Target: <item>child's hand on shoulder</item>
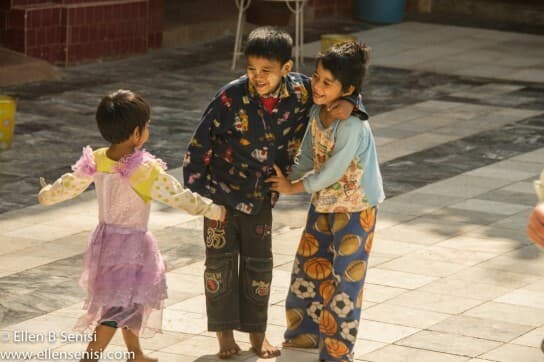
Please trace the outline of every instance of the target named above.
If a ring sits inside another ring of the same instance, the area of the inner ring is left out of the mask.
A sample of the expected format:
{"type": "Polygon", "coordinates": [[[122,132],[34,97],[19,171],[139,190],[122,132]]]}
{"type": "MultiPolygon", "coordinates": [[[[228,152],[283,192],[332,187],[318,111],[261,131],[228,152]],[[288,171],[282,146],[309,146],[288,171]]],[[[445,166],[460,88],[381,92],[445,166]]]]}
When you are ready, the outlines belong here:
{"type": "Polygon", "coordinates": [[[327,109],[332,119],[344,120],[348,119],[352,113],[355,106],[347,100],[343,99],[338,99],[331,104],[327,109]]]}

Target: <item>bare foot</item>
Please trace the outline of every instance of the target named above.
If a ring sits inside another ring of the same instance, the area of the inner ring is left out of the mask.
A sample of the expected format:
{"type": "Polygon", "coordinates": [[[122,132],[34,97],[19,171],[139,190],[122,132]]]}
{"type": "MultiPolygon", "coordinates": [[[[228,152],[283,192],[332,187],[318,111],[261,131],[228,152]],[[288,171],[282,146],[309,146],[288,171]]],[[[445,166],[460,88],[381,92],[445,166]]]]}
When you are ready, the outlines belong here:
{"type": "Polygon", "coordinates": [[[146,355],[142,354],[136,354],[133,359],[130,359],[126,361],[129,362],[158,362],[158,359],[154,358],[147,357],[146,355]]]}
{"type": "Polygon", "coordinates": [[[216,333],[220,348],[220,350],[217,354],[218,357],[222,359],[227,359],[234,355],[238,355],[242,352],[240,348],[235,342],[232,330],[228,330],[224,331],[220,331],[216,332],[216,333]]]}
{"type": "Polygon", "coordinates": [[[271,358],[279,356],[281,354],[280,350],[276,347],[270,344],[267,340],[264,333],[250,333],[249,336],[250,342],[252,346],[251,350],[255,353],[261,358],[271,358]]]}

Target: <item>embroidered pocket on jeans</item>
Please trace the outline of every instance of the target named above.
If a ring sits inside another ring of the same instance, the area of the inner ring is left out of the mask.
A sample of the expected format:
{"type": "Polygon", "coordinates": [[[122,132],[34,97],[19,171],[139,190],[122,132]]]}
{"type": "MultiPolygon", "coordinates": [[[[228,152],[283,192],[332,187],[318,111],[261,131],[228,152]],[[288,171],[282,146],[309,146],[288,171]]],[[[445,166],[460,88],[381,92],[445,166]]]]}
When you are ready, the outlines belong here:
{"type": "Polygon", "coordinates": [[[208,256],[206,257],[206,266],[204,274],[205,291],[206,297],[212,300],[216,300],[223,296],[228,291],[231,289],[231,283],[232,253],[208,256]]]}
{"type": "Polygon", "coordinates": [[[273,263],[272,258],[250,258],[245,258],[245,270],[244,275],[245,279],[244,283],[245,287],[244,286],[246,296],[257,304],[262,305],[267,305],[270,294],[270,290],[272,278],[272,273],[273,263]]]}

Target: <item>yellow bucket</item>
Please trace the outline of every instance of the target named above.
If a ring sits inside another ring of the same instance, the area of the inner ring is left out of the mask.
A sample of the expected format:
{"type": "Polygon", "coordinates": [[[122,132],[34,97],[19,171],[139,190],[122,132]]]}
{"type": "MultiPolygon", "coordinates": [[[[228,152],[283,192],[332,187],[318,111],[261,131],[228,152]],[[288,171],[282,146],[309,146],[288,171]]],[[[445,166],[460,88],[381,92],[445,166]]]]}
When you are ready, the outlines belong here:
{"type": "Polygon", "coordinates": [[[324,34],[322,35],[321,36],[321,46],[322,52],[325,52],[331,48],[334,44],[343,42],[348,41],[357,41],[357,38],[354,36],[346,34],[324,34]]]}
{"type": "Polygon", "coordinates": [[[0,95],[0,151],[9,149],[12,143],[15,120],[16,103],[14,99],[10,97],[0,95]]]}

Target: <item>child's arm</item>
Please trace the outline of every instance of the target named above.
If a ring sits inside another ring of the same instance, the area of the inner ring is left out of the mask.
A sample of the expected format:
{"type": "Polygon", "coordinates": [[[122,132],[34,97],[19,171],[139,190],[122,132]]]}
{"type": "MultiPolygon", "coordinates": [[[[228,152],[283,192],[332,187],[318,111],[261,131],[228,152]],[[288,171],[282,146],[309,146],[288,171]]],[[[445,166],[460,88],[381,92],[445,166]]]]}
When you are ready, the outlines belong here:
{"type": "Polygon", "coordinates": [[[310,127],[308,127],[304,136],[293,165],[292,166],[291,171],[287,177],[289,180],[293,181],[297,180],[301,178],[307,173],[313,169],[313,159],[312,140],[312,136],[310,127]]]}
{"type": "Polygon", "coordinates": [[[203,215],[211,219],[219,220],[223,220],[225,213],[224,207],[215,204],[210,200],[183,187],[175,178],[168,174],[155,162],[148,162],[140,167],[130,178],[131,184],[135,190],[144,200],[148,201],[152,199],[168,205],[175,208],[183,210],[190,214],[197,215],[203,215]]]}
{"type": "Polygon", "coordinates": [[[183,165],[183,173],[184,185],[191,190],[207,197],[211,197],[208,187],[207,178],[209,171],[209,165],[211,160],[213,149],[213,141],[214,135],[222,132],[225,123],[227,123],[222,111],[225,107],[219,100],[218,95],[209,105],[203,115],[199,124],[192,137],[185,154],[183,165]]]}
{"type": "Polygon", "coordinates": [[[48,185],[43,178],[40,178],[41,189],[39,193],[38,198],[40,204],[46,206],[52,205],[76,197],[88,188],[93,181],[92,175],[96,172],[96,165],[93,152],[90,146],[83,147],[82,155],[78,161],[72,167],[73,173],[67,173],[63,175],[52,184],[48,185]]]}
{"type": "Polygon", "coordinates": [[[47,184],[43,178],[40,178],[40,182],[42,187],[39,193],[38,198],[40,204],[46,206],[52,205],[73,198],[77,196],[87,189],[89,185],[93,182],[93,178],[90,176],[84,176],[80,175],[79,177],[72,173],[67,173],[63,175],[52,184],[47,184]]]}
{"type": "Polygon", "coordinates": [[[161,173],[157,179],[153,184],[151,190],[151,197],[156,200],[175,208],[183,210],[193,215],[203,215],[210,219],[218,220],[222,221],[225,216],[225,207],[215,204],[210,200],[188,189],[184,189],[178,181],[173,177],[165,173],[161,173]]]}
{"type": "Polygon", "coordinates": [[[302,181],[298,181],[292,182],[283,175],[280,168],[275,164],[274,167],[276,174],[268,178],[265,182],[272,184],[270,188],[272,190],[280,193],[287,194],[300,193],[305,191],[304,186],[302,181]]]}
{"type": "Polygon", "coordinates": [[[344,120],[348,119],[352,114],[362,120],[368,120],[368,115],[364,106],[361,95],[352,94],[352,95],[340,98],[331,104],[327,109],[330,113],[335,119],[344,120]]]}

